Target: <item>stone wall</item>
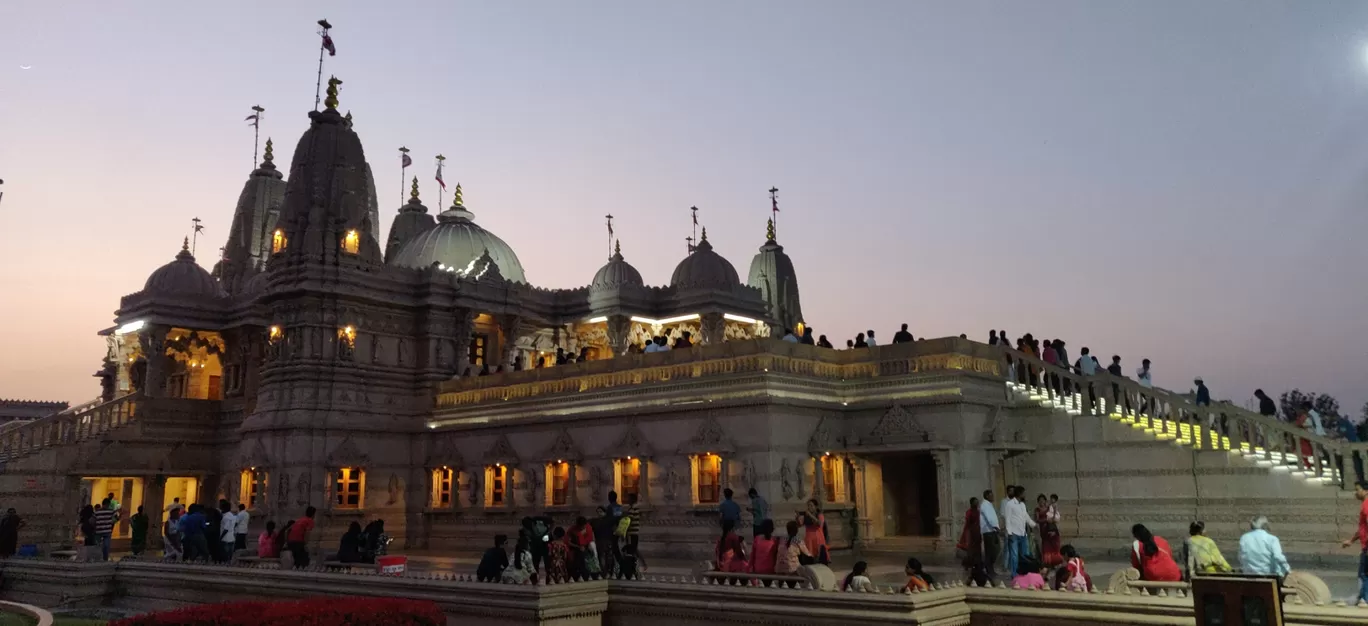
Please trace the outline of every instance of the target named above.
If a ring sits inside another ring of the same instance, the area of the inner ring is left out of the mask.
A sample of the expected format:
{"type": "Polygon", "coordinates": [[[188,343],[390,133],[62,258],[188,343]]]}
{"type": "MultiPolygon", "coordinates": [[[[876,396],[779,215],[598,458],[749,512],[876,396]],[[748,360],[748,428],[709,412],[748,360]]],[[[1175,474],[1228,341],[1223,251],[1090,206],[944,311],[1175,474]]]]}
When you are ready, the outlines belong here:
{"type": "MultiPolygon", "coordinates": [[[[701,584],[685,576],[626,581],[594,581],[542,586],[477,583],[449,575],[412,575],[400,577],[316,570],[304,571],[132,561],[88,564],[13,558],[4,564],[5,583],[0,598],[43,606],[85,607],[108,606],[139,611],[164,609],[198,603],[337,595],[413,598],[435,601],[449,614],[449,623],[465,626],[497,625],[622,626],[650,623],[656,626],[687,626],[722,623],[791,624],[843,626],[850,624],[924,624],[937,626],[992,625],[1192,625],[1194,617],[1191,598],[1099,593],[1070,593],[978,588],[951,584],[937,590],[913,594],[882,588],[879,593],[842,593],[807,590],[701,584]]],[[[1308,626],[1345,626],[1368,621],[1368,607],[1315,606],[1284,604],[1286,624],[1308,626]]]]}

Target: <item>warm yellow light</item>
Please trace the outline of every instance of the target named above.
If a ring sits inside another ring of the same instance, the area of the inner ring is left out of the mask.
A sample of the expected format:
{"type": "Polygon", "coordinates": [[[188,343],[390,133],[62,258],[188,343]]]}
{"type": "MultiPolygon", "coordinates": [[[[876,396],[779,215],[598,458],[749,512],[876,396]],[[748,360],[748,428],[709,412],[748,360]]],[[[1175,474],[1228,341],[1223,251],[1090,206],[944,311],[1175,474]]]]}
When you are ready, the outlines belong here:
{"type": "Polygon", "coordinates": [[[357,254],[359,250],[359,233],[354,229],[347,231],[347,232],[343,240],[343,248],[345,252],[352,254],[357,254]]]}
{"type": "Polygon", "coordinates": [[[287,239],[282,229],[276,229],[273,234],[272,241],[272,253],[277,253],[283,250],[287,244],[287,239]]]}
{"type": "Polygon", "coordinates": [[[597,323],[606,322],[607,318],[606,316],[600,316],[598,317],[590,318],[585,322],[591,324],[597,323]]]}
{"type": "Polygon", "coordinates": [[[723,317],[728,320],[740,322],[742,323],[753,324],[758,321],[755,319],[733,314],[727,313],[723,317]]]}

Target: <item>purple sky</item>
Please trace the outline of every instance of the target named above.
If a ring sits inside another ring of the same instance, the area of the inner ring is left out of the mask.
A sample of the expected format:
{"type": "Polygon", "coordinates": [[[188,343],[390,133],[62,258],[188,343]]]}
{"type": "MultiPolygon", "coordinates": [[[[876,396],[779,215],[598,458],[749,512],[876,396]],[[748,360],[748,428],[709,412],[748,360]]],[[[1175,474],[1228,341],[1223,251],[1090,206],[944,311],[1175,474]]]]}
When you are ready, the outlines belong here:
{"type": "Polygon", "coordinates": [[[1256,386],[1276,393],[1294,386],[1332,393],[1355,412],[1367,397],[1368,249],[1359,243],[1368,230],[1368,2],[1161,1],[1079,2],[863,2],[846,7],[816,2],[349,3],[239,2],[208,10],[185,3],[9,2],[0,5],[0,292],[0,397],[80,401],[96,396],[102,338],[120,296],[139,290],[150,271],[173,258],[195,215],[206,220],[198,258],[207,268],[222,244],[239,190],[251,168],[252,132],[241,119],[261,104],[283,168],[313,106],[318,17],[331,19],[338,51],[325,70],[344,79],[340,108],[351,111],[377,176],[385,231],[401,197],[396,147],[412,148],[425,201],[436,209],[431,156],[447,155],[447,182],[461,181],[477,221],[515,247],[532,282],[545,287],[583,286],[606,258],[605,214],[614,213],[625,256],[654,284],[664,283],[685,251],[689,205],[697,205],[714,246],[743,272],[763,238],[770,185],[781,188],[780,241],[795,260],[809,323],[837,343],[868,327],[887,340],[902,321],[918,336],[1028,332],[1123,357],[1128,372],[1149,356],[1160,386],[1186,390],[1193,375],[1204,375],[1215,396],[1244,402],[1256,386]]]}

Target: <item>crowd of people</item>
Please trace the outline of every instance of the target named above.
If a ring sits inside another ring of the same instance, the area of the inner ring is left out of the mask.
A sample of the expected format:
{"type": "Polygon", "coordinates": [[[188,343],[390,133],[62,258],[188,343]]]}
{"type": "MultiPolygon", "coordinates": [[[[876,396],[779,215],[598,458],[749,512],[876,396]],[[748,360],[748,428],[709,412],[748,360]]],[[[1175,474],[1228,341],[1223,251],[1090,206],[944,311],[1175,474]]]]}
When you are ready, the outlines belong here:
{"type": "Polygon", "coordinates": [[[525,517],[521,520],[510,560],[507,546],[509,537],[503,534],[495,535],[492,546],[484,552],[476,569],[477,580],[484,582],[504,582],[518,584],[535,584],[539,581],[563,582],[576,579],[633,578],[647,566],[639,553],[639,539],[642,520],[636,494],[628,494],[625,505],[619,503],[617,492],[609,491],[607,505],[597,507],[594,519],[578,515],[569,527],[558,526],[550,514],[525,517]]]}

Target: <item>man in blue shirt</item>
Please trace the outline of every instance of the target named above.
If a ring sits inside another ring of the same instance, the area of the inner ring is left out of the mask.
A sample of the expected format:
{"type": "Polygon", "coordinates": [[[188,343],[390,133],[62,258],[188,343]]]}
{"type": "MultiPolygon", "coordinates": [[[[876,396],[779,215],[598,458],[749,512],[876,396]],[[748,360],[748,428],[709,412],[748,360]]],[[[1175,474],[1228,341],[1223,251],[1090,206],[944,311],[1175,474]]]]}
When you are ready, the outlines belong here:
{"type": "Polygon", "coordinates": [[[739,524],[741,517],[741,510],[738,504],[733,501],[734,492],[730,488],[726,488],[723,492],[724,499],[719,505],[719,511],[722,523],[724,524],[728,521],[733,522],[733,525],[739,524]]]}
{"type": "Polygon", "coordinates": [[[757,536],[761,533],[760,529],[763,521],[769,518],[769,506],[766,500],[760,495],[756,489],[752,487],[748,492],[748,496],[750,503],[748,509],[752,516],[753,536],[757,536]]]}
{"type": "Polygon", "coordinates": [[[192,503],[188,513],[180,518],[178,527],[183,537],[184,561],[207,560],[210,555],[206,535],[207,520],[200,505],[192,503]]]}

